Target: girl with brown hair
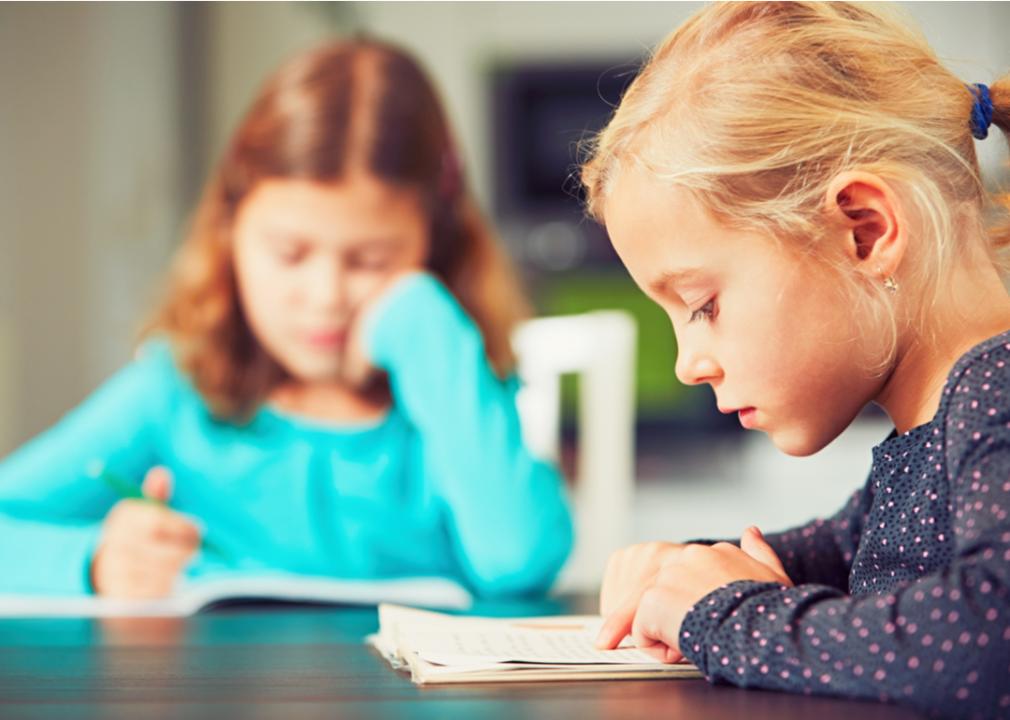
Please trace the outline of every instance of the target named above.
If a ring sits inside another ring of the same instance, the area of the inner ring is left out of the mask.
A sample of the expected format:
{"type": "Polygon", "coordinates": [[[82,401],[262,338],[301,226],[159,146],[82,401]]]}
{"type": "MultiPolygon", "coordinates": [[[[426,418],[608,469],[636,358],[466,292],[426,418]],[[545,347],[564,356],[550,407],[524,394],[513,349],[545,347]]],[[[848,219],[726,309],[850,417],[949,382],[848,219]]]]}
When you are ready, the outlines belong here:
{"type": "Polygon", "coordinates": [[[481,596],[546,589],[569,553],[573,529],[557,470],[532,456],[523,443],[514,397],[509,331],[527,309],[506,257],[473,204],[438,96],[416,62],[396,48],[367,39],[330,44],[291,60],[267,82],[232,138],[205,192],[138,357],[66,418],[0,463],[0,563],[5,591],[152,597],[168,595],[176,582],[221,572],[274,570],[346,578],[440,575],[460,580],[481,596]],[[105,476],[134,480],[155,503],[120,499],[91,475],[95,467],[105,476]],[[21,563],[21,548],[31,548],[35,563],[21,563]]]}

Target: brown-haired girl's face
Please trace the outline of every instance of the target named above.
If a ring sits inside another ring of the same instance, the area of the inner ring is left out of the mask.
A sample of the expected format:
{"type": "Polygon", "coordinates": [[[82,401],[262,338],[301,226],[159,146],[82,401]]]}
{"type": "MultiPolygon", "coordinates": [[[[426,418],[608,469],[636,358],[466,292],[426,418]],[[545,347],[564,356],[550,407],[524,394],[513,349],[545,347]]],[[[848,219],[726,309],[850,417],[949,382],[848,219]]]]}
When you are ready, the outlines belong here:
{"type": "Polygon", "coordinates": [[[416,192],[396,188],[363,173],[333,184],[297,179],[269,179],[259,182],[240,204],[233,225],[234,261],[241,305],[249,326],[260,344],[294,379],[305,382],[341,382],[351,322],[391,277],[409,269],[423,269],[429,248],[429,221],[416,192]]]}
{"type": "Polygon", "coordinates": [[[665,310],[671,320],[678,344],[676,374],[684,384],[711,384],[721,412],[737,412],[744,427],[765,431],[780,450],[793,455],[808,455],[829,444],[876,395],[883,381],[866,372],[873,349],[859,338],[859,324],[826,269],[784,249],[784,245],[764,235],[726,228],[705,211],[687,190],[662,184],[642,170],[631,169],[619,173],[606,199],[604,212],[607,229],[614,247],[639,287],[665,310]]]}

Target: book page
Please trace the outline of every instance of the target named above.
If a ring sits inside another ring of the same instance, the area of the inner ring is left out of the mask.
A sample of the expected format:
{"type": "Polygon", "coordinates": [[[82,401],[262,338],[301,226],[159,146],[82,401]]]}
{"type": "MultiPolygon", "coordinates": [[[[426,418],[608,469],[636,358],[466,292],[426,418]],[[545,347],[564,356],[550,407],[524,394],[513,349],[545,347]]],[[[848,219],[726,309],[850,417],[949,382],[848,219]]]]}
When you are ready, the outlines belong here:
{"type": "Polygon", "coordinates": [[[45,596],[11,595],[0,595],[0,618],[86,617],[171,617],[187,615],[191,611],[175,598],[136,601],[104,598],[90,595],[68,596],[45,596]]]}
{"type": "Polygon", "coordinates": [[[525,624],[507,629],[482,630],[472,627],[455,629],[445,628],[435,631],[405,633],[400,635],[401,648],[405,644],[427,662],[443,665],[460,666],[495,663],[580,664],[613,664],[658,665],[662,662],[633,647],[626,646],[611,650],[598,650],[594,644],[599,624],[577,630],[533,629],[525,624]]]}
{"type": "Polygon", "coordinates": [[[472,598],[464,588],[450,579],[441,577],[412,577],[369,579],[346,579],[292,574],[274,571],[265,573],[233,572],[192,580],[179,591],[180,598],[195,610],[219,601],[260,599],[296,602],[325,602],[349,605],[376,605],[386,602],[396,602],[431,607],[462,609],[470,606],[472,598]]]}
{"type": "Polygon", "coordinates": [[[595,639],[603,622],[600,616],[562,616],[499,618],[451,615],[384,604],[379,607],[379,632],[367,639],[395,669],[408,669],[415,684],[443,683],[565,681],[594,679],[681,678],[701,677],[699,671],[689,663],[666,664],[635,648],[627,637],[616,650],[600,650],[595,647],[595,639]]]}
{"type": "Polygon", "coordinates": [[[464,588],[452,580],[438,577],[426,577],[348,580],[274,572],[263,573],[235,572],[194,579],[181,583],[171,597],[152,600],[133,600],[111,599],[90,595],[62,596],[44,596],[0,594],[0,617],[174,617],[190,615],[221,601],[239,601],[274,600],[294,602],[318,602],[369,606],[391,601],[434,607],[463,609],[470,605],[473,599],[464,588]]]}

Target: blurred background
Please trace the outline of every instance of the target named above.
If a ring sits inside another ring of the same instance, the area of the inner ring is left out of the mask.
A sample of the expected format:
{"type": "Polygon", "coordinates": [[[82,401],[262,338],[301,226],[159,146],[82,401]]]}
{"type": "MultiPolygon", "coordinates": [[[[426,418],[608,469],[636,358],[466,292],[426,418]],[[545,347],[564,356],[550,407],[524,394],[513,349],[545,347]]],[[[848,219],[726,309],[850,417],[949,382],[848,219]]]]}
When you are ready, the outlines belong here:
{"type": "MultiPolygon", "coordinates": [[[[891,430],[884,417],[870,411],[823,453],[800,460],[779,455],[763,435],[740,432],[736,418],[719,416],[707,388],[682,388],[672,374],[676,350],[667,321],[633,286],[598,227],[582,217],[575,169],[577,144],[602,125],[649,48],[698,7],[698,3],[573,2],[497,3],[288,3],[0,4],[0,457],[54,422],[131,356],[132,342],[211,167],[263,78],[285,58],[335,35],[367,31],[413,50],[440,87],[463,150],[467,172],[485,211],[492,217],[521,269],[541,315],[622,308],[638,321],[635,507],[630,540],[732,535],[752,522],[772,531],[836,509],[866,477],[870,448],[891,430]]],[[[942,57],[966,82],[988,82],[1010,68],[1010,3],[904,3],[942,57]]],[[[1005,144],[992,139],[979,145],[985,173],[993,184],[1007,181],[1005,144]]],[[[565,445],[576,442],[572,387],[565,392],[565,445]]]]}

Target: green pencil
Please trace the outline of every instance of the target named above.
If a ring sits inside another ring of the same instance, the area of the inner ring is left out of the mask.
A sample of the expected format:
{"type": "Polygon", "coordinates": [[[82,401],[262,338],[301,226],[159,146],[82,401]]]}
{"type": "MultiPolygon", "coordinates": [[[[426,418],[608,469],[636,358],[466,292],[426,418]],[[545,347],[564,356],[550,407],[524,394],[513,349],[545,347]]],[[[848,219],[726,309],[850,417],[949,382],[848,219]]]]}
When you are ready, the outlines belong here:
{"type": "MultiPolygon", "coordinates": [[[[167,503],[145,496],[139,487],[105,468],[104,464],[98,460],[88,466],[88,475],[103,482],[107,487],[123,499],[133,499],[158,505],[168,507],[167,503]]],[[[218,546],[202,536],[201,543],[203,550],[216,554],[224,558],[229,556],[218,546]]]]}

